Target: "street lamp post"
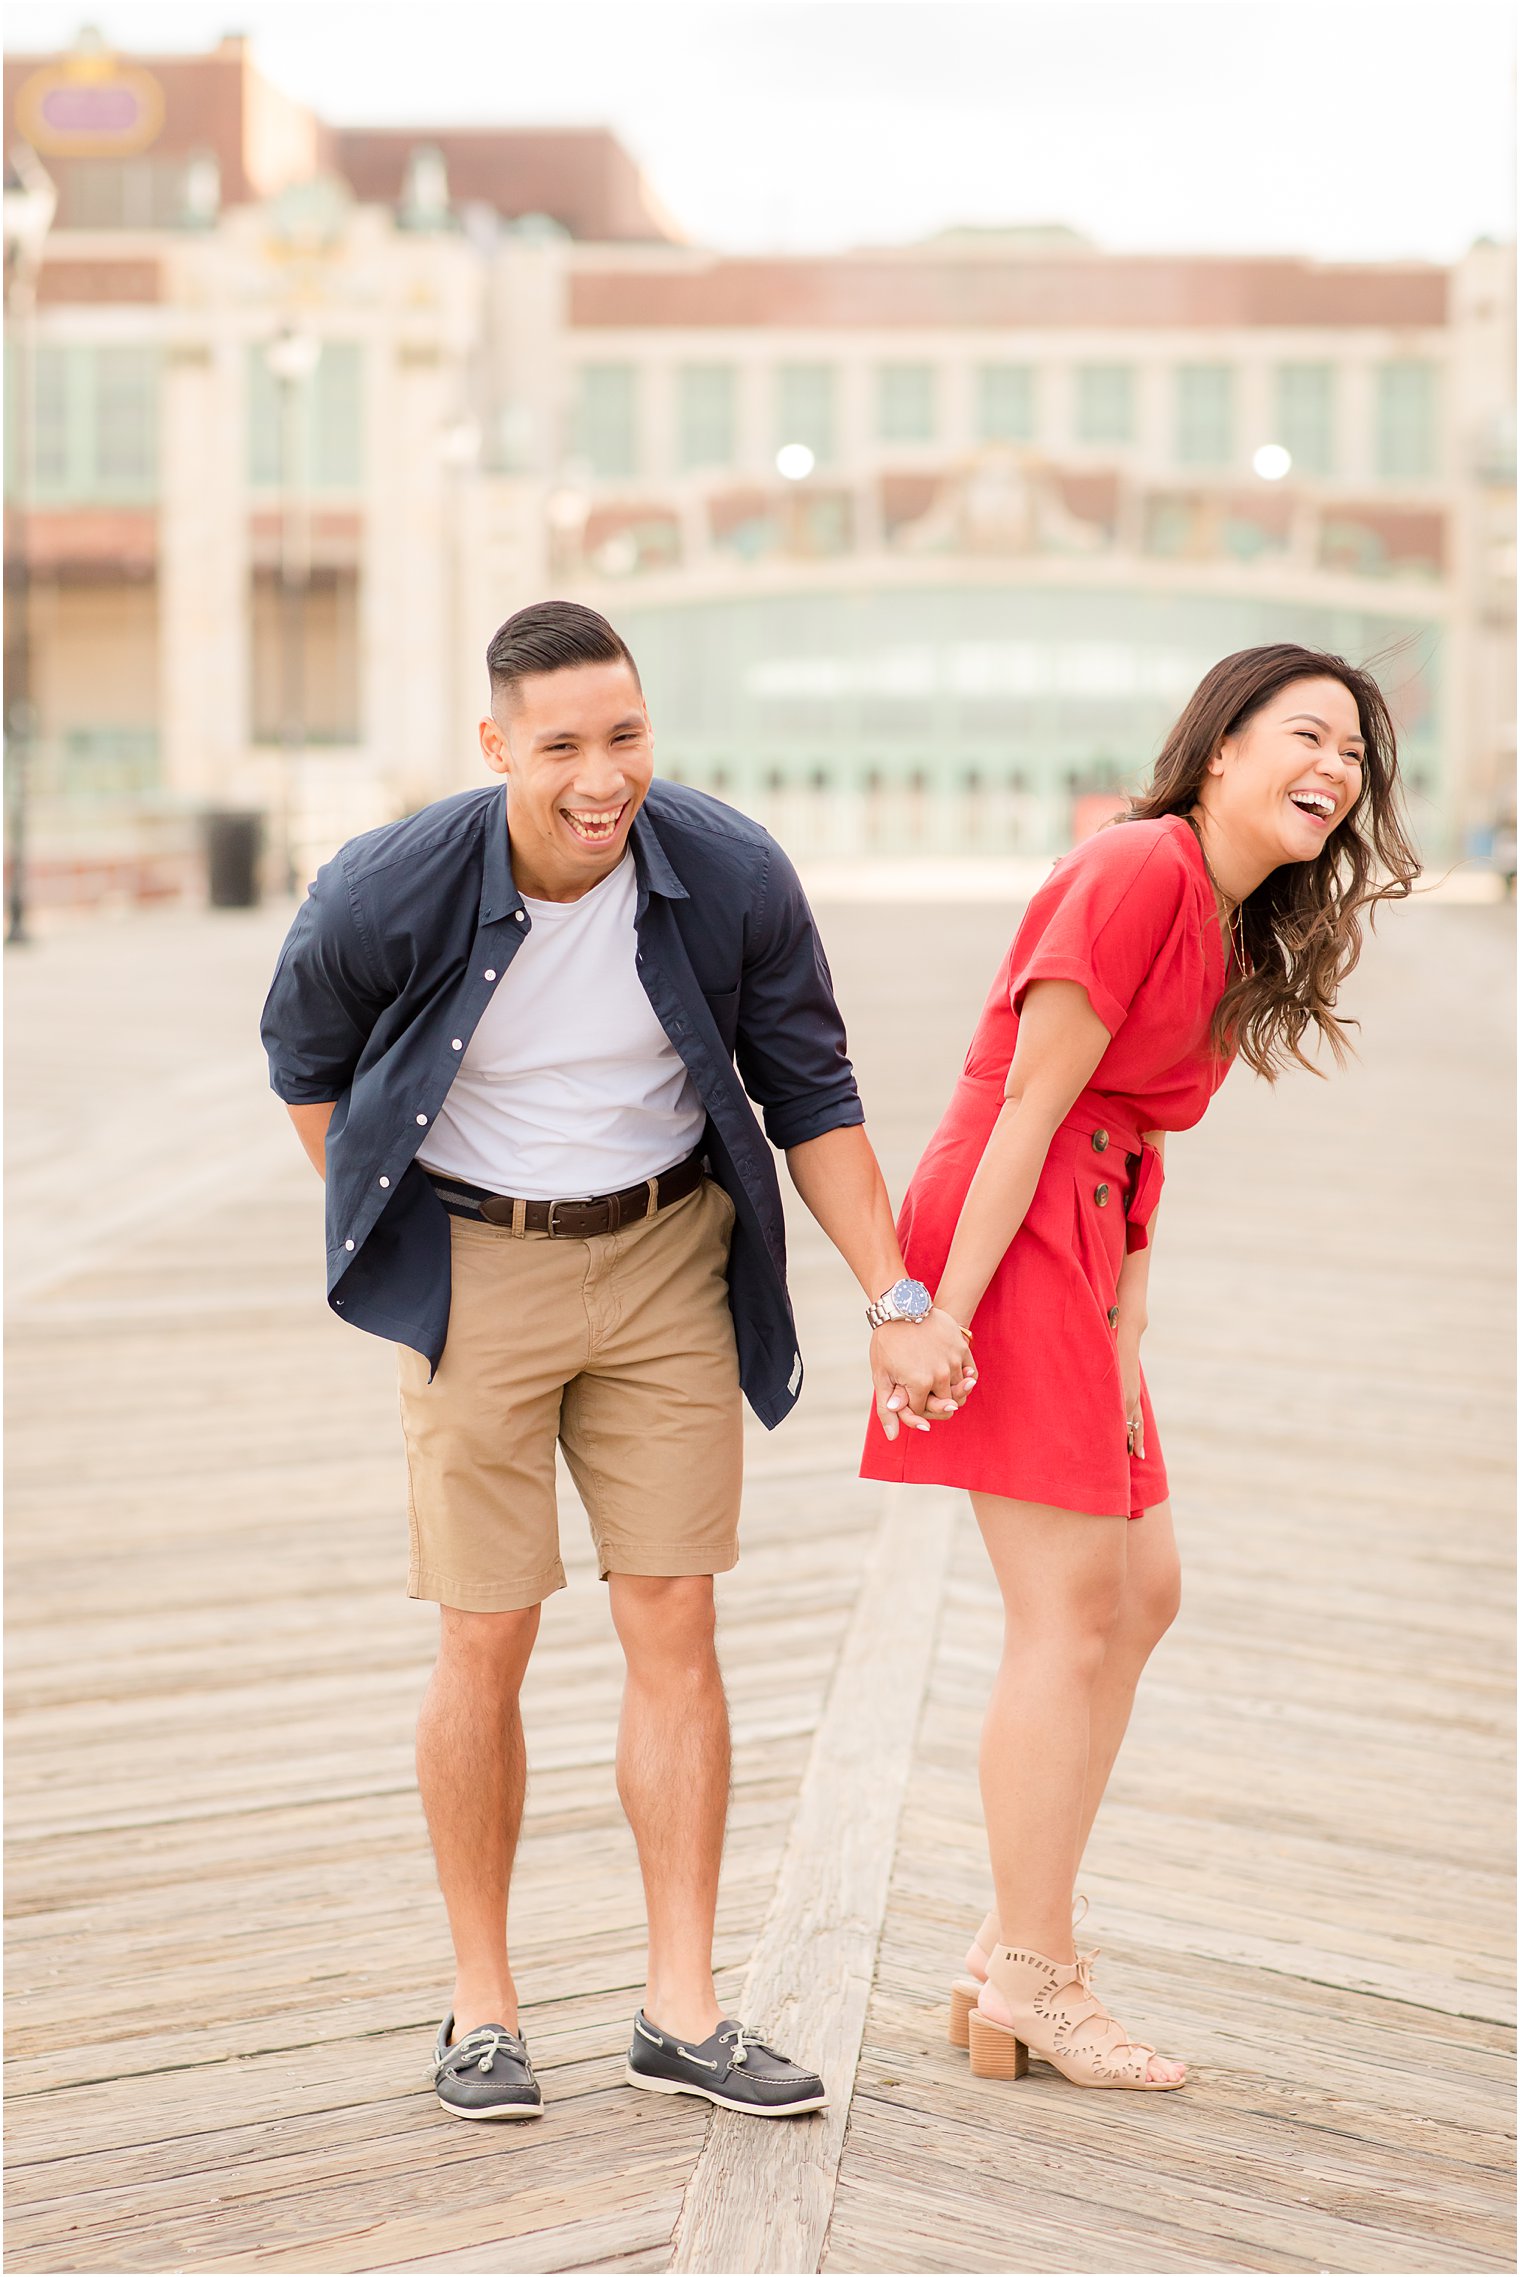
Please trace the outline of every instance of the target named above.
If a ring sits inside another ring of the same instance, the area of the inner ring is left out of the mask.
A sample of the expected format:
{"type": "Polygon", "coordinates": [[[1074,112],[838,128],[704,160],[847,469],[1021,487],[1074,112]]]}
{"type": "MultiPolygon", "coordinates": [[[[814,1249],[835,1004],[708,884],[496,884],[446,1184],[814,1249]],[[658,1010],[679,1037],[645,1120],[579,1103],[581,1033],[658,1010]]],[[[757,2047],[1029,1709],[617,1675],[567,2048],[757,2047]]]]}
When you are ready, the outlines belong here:
{"type": "Polygon", "coordinates": [[[478,420],[463,414],[440,431],[435,448],[445,477],[446,524],[442,539],[445,558],[445,642],[447,669],[447,718],[438,784],[440,792],[453,788],[460,754],[454,738],[463,725],[465,696],[461,658],[461,630],[469,593],[469,481],[480,460],[483,438],[478,420]]]}
{"type": "Polygon", "coordinates": [[[320,360],[321,342],[310,334],[288,327],[266,347],[265,362],[278,387],[281,504],[279,570],[280,592],[280,854],[283,892],[292,897],[300,888],[295,843],[296,786],[306,737],[305,619],[311,568],[311,532],[305,452],[307,430],[306,389],[320,360]]]}
{"type": "Polygon", "coordinates": [[[5,543],[8,613],[5,665],[5,791],[10,857],[5,936],[7,946],[26,943],[26,848],[30,767],[36,720],[31,653],[30,507],[34,468],[36,282],[57,202],[56,188],[29,146],[15,147],[6,166],[3,198],[6,319],[15,347],[13,406],[15,451],[7,497],[5,543]]]}

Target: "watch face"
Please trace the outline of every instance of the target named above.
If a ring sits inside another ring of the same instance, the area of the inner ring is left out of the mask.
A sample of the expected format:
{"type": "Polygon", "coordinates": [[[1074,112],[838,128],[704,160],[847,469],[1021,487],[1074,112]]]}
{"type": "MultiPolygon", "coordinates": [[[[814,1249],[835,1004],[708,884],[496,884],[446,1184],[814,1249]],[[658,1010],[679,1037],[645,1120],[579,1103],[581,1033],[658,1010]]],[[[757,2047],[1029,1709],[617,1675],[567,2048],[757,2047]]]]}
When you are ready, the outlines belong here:
{"type": "Polygon", "coordinates": [[[891,1293],[891,1301],[900,1317],[913,1321],[922,1320],[932,1308],[932,1300],[926,1286],[915,1279],[905,1278],[895,1285],[891,1293]]]}

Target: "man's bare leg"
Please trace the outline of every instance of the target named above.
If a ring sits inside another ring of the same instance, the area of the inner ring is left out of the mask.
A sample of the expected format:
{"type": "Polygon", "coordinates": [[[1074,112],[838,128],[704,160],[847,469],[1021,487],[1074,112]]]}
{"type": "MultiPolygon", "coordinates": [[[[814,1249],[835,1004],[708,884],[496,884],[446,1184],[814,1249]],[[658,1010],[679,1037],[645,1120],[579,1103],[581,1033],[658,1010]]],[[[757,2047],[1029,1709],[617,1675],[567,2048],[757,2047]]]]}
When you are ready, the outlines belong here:
{"type": "Polygon", "coordinates": [[[712,1980],[712,1938],[729,1789],[730,1751],[727,1707],[715,1650],[715,1612],[711,1575],[660,1578],[615,1574],[609,1580],[613,1618],[625,1656],[627,1672],[617,1751],[618,1790],[638,1847],[648,1920],[649,1952],[645,2014],[693,2044],[709,2038],[721,2019],[712,1980]]]}
{"type": "Polygon", "coordinates": [[[518,2031],[517,1998],[507,1955],[507,1897],[526,1791],[526,1757],[518,1697],[539,1624],[540,1608],[481,1614],[442,1606],[438,1657],[421,1706],[417,1734],[417,1774],[456,1957],[454,2009],[456,2040],[485,2022],[518,2031]]]}

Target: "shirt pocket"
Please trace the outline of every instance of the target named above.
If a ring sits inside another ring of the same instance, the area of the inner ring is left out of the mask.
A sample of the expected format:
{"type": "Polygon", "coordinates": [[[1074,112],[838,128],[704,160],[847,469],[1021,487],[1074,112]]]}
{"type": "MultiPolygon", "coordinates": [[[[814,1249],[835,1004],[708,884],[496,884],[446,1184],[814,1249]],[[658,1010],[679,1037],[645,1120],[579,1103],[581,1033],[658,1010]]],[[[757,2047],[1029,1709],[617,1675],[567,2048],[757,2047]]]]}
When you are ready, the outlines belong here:
{"type": "Polygon", "coordinates": [[[740,989],[719,992],[703,991],[704,1000],[727,1052],[732,1055],[736,1044],[740,989]]]}

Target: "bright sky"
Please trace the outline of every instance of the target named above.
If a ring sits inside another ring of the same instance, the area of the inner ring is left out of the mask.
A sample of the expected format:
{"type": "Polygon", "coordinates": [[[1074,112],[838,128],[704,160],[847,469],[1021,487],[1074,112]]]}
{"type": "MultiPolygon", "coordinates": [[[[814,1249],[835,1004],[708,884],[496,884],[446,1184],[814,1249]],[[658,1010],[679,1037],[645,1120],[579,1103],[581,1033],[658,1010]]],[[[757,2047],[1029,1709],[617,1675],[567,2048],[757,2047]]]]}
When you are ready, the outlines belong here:
{"type": "Polygon", "coordinates": [[[1451,259],[1479,235],[1513,237],[1515,47],[1511,9],[1486,0],[889,0],[360,0],[10,0],[6,41],[11,51],[66,46],[85,19],[121,48],[164,52],[209,47],[225,29],[249,32],[265,74],[338,124],[608,123],[621,135],[679,225],[695,240],[735,249],[811,250],[910,240],[949,225],[1065,221],[1115,249],[1283,251],[1329,257],[1451,259]]]}

